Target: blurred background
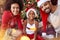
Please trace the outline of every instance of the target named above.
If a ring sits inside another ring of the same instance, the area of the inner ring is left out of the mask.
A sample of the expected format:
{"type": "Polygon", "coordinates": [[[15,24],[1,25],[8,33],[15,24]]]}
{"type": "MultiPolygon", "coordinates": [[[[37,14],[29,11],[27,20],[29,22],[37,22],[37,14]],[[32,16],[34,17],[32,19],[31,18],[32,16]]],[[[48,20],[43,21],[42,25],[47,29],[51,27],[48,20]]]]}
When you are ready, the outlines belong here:
{"type": "Polygon", "coordinates": [[[0,0],[0,25],[1,23],[2,15],[4,8],[4,6],[5,0],[0,0]]]}

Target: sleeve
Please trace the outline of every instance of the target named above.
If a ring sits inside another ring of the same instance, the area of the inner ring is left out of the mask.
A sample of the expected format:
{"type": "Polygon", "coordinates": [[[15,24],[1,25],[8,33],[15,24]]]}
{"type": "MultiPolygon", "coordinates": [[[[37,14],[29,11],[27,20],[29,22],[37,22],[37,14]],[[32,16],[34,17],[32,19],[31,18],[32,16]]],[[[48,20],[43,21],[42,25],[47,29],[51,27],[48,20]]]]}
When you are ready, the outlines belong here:
{"type": "Polygon", "coordinates": [[[2,23],[1,27],[2,29],[6,29],[8,27],[9,15],[7,11],[4,11],[2,17],[2,23]]]}
{"type": "Polygon", "coordinates": [[[54,17],[51,22],[51,23],[54,27],[55,29],[60,27],[60,17],[58,16],[54,16],[54,17]]]}

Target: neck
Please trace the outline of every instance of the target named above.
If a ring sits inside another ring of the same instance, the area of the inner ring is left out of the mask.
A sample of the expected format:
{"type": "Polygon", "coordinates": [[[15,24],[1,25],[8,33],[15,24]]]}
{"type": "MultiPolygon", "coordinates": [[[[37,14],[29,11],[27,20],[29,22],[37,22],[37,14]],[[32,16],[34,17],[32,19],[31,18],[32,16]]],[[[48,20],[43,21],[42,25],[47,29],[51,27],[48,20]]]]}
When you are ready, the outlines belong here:
{"type": "Polygon", "coordinates": [[[53,4],[52,6],[51,10],[52,8],[51,12],[54,13],[57,8],[57,5],[54,6],[53,4]]]}
{"type": "Polygon", "coordinates": [[[27,19],[32,22],[33,21],[35,20],[33,19],[27,19]]]}

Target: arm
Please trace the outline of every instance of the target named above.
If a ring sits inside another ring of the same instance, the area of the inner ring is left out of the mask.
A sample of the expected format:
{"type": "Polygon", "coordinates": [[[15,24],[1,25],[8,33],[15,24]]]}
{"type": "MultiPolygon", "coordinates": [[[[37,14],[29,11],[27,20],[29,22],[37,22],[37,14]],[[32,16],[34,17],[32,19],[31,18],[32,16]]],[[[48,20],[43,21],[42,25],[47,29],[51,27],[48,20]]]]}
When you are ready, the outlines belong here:
{"type": "Polygon", "coordinates": [[[2,16],[2,21],[1,28],[2,30],[6,30],[7,29],[9,25],[8,24],[9,18],[10,20],[10,15],[8,11],[4,11],[3,15],[2,16]]]}
{"type": "Polygon", "coordinates": [[[36,26],[36,30],[34,34],[34,40],[36,40],[37,34],[37,32],[39,24],[36,20],[35,24],[36,26]]]}
{"type": "Polygon", "coordinates": [[[26,30],[27,20],[24,20],[23,27],[23,33],[26,34],[26,30]]]}
{"type": "Polygon", "coordinates": [[[8,23],[9,17],[7,16],[9,16],[7,12],[4,12],[2,16],[2,22],[0,32],[0,39],[2,39],[4,35],[6,30],[8,27],[8,23]]]}

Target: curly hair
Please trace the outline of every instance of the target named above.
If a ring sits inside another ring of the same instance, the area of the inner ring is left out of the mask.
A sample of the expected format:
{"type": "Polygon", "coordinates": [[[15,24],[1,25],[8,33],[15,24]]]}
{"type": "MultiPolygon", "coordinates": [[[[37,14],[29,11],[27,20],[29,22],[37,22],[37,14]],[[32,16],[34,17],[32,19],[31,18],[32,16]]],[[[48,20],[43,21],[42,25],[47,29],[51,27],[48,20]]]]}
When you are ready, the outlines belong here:
{"type": "Polygon", "coordinates": [[[6,0],[4,9],[6,10],[10,10],[11,8],[11,4],[17,3],[19,5],[20,9],[20,12],[23,8],[23,1],[21,0],[6,0]]]}
{"type": "Polygon", "coordinates": [[[51,2],[53,5],[57,5],[58,1],[59,0],[51,0],[51,2]]]}

